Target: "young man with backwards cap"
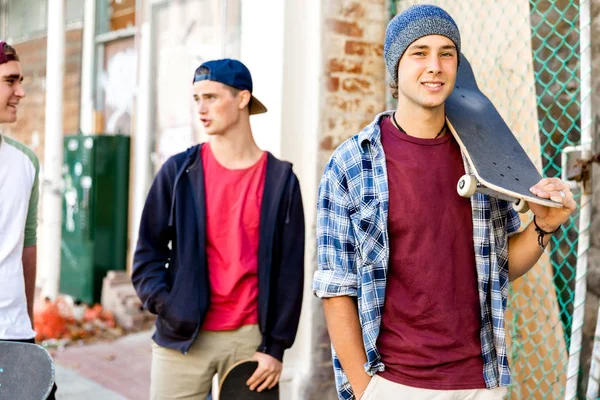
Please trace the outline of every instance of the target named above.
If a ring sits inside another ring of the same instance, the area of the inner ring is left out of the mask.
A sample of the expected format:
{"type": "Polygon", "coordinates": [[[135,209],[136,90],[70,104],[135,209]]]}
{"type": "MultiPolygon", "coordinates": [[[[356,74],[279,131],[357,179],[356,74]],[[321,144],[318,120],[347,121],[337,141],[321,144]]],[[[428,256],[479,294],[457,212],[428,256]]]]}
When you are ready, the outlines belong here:
{"type": "Polygon", "coordinates": [[[535,264],[552,235],[568,218],[576,206],[569,187],[558,179],[544,179],[530,189],[533,194],[563,203],[562,209],[529,204],[536,221],[519,233],[520,222],[517,214],[507,202],[477,193],[470,199],[459,197],[455,184],[465,172],[461,150],[445,124],[444,103],[455,86],[461,46],[459,30],[454,20],[441,8],[431,5],[418,5],[409,8],[391,20],[386,31],[384,57],[398,105],[397,109],[377,115],[372,123],[337,149],[326,166],[319,189],[317,233],[318,241],[318,270],[314,275],[313,290],[322,298],[332,345],[337,388],[340,399],[471,399],[475,400],[502,399],[511,380],[506,351],[504,319],[509,281],[523,275],[535,264]]]}
{"type": "Polygon", "coordinates": [[[160,169],[149,192],[142,216],[132,278],[135,287],[146,308],[158,315],[154,337],[151,380],[151,399],[207,398],[215,372],[221,377],[234,362],[250,358],[258,361],[257,369],[247,384],[251,390],[263,391],[276,385],[281,375],[284,350],[290,347],[295,339],[302,301],[304,246],[304,217],[299,183],[291,165],[260,149],[254,141],[249,116],[268,111],[252,94],[253,85],[249,70],[238,60],[225,59],[203,63],[194,73],[193,88],[198,116],[211,141],[193,147],[170,158],[160,169]]]}
{"type": "MultiPolygon", "coordinates": [[[[30,148],[7,136],[0,134],[0,340],[30,343],[35,343],[35,334],[33,320],[33,312],[37,263],[36,259],[38,189],[39,163],[37,156],[30,148]]],[[[19,57],[15,49],[4,41],[0,41],[0,123],[16,123],[19,103],[26,95],[22,82],[23,78],[19,57]]],[[[55,399],[56,386],[55,384],[48,399],[55,399]]]]}

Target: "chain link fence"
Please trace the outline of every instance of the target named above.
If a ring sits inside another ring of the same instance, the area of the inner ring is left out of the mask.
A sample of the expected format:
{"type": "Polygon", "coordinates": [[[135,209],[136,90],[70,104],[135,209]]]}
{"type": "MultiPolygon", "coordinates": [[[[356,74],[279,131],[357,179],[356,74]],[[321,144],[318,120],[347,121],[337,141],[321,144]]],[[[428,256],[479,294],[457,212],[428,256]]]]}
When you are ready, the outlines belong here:
{"type": "MultiPolygon", "coordinates": [[[[461,31],[463,52],[472,65],[480,88],[493,102],[542,174],[549,177],[560,176],[562,172],[561,155],[566,146],[580,145],[581,133],[582,90],[588,97],[590,90],[581,86],[580,11],[579,0],[429,0],[445,9],[454,17],[461,31]]],[[[582,232],[589,230],[589,226],[578,226],[582,208],[578,208],[569,222],[561,228],[538,263],[529,273],[511,284],[509,303],[506,318],[507,342],[514,379],[507,399],[562,399],[585,398],[581,393],[578,397],[569,386],[577,382],[583,320],[583,300],[585,293],[585,272],[577,266],[578,254],[585,254],[588,241],[580,240],[582,232]],[[571,362],[577,368],[568,367],[570,354],[577,357],[571,362]],[[576,298],[575,287],[580,291],[576,298]]],[[[414,4],[423,2],[418,0],[399,0],[390,2],[390,17],[414,4]]],[[[528,223],[532,214],[522,215],[524,225],[528,223]]],[[[581,190],[574,189],[577,201],[581,200],[581,190]]]]}

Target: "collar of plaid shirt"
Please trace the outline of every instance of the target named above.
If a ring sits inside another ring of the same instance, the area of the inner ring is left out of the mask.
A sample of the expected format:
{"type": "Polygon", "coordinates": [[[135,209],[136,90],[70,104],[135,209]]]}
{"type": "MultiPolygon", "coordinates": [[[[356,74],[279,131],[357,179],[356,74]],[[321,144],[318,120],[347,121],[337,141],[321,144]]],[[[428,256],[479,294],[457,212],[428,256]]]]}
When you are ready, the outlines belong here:
{"type": "MultiPolygon", "coordinates": [[[[384,116],[390,115],[394,111],[387,111],[376,116],[374,120],[358,134],[346,141],[336,149],[326,167],[320,184],[317,211],[318,268],[313,278],[313,290],[318,297],[356,296],[367,360],[364,369],[370,376],[385,369],[376,346],[383,310],[389,253],[389,244],[387,232],[388,200],[388,186],[384,152],[381,144],[379,120],[384,116]]],[[[474,253],[476,261],[481,312],[481,336],[484,365],[483,375],[488,388],[511,384],[511,380],[506,349],[504,317],[507,303],[508,285],[508,236],[520,228],[520,217],[507,202],[476,193],[472,198],[474,253]]],[[[333,363],[339,399],[353,399],[354,395],[333,347],[333,363]]]]}

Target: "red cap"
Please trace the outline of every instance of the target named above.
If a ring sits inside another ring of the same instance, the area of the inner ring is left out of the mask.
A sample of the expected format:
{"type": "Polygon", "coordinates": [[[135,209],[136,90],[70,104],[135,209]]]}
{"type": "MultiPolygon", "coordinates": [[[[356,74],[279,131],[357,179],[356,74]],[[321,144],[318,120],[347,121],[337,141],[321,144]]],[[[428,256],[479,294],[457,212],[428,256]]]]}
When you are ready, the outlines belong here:
{"type": "Polygon", "coordinates": [[[6,55],[4,51],[4,44],[7,42],[3,41],[0,41],[0,65],[10,61],[14,61],[18,59],[13,55],[6,55]]]}

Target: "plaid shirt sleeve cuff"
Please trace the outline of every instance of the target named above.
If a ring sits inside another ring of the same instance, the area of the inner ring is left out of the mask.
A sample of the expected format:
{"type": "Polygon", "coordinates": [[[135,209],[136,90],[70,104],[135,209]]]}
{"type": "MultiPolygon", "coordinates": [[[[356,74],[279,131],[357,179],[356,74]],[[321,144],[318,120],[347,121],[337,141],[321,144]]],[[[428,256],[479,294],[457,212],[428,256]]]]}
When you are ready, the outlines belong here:
{"type": "Polygon", "coordinates": [[[357,286],[358,280],[356,274],[350,273],[344,271],[322,270],[315,271],[313,282],[313,291],[316,296],[320,298],[347,296],[357,297],[357,286]]]}
{"type": "Polygon", "coordinates": [[[508,236],[510,236],[518,232],[520,228],[521,224],[521,220],[518,213],[515,211],[513,207],[509,205],[508,209],[507,218],[507,223],[506,227],[508,236]]]}

